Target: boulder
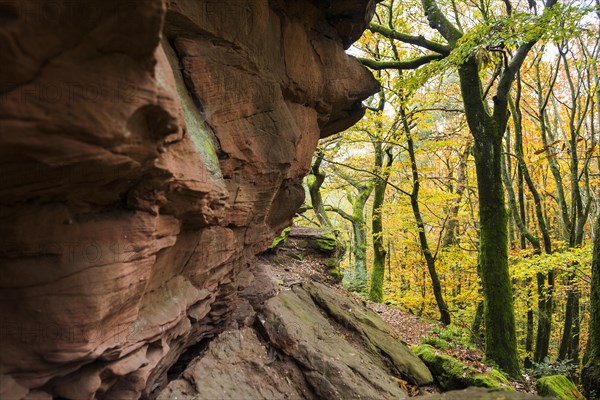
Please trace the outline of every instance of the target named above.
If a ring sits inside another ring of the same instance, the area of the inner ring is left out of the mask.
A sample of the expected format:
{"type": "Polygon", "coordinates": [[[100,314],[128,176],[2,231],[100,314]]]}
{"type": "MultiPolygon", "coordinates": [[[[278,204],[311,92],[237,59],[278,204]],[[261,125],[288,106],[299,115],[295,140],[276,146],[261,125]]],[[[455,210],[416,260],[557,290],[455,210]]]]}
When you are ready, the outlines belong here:
{"type": "Polygon", "coordinates": [[[447,390],[461,389],[473,386],[509,391],[514,390],[508,381],[501,372],[493,369],[485,373],[478,373],[472,368],[462,363],[457,359],[441,353],[430,345],[424,344],[411,347],[415,353],[427,366],[442,389],[447,390]]]}
{"type": "Polygon", "coordinates": [[[416,385],[427,385],[434,381],[431,373],[423,362],[418,358],[381,318],[378,314],[354,298],[341,292],[332,290],[317,282],[312,282],[305,285],[307,291],[311,296],[314,302],[321,308],[334,320],[346,328],[356,333],[364,345],[376,354],[382,355],[398,376],[416,385]]]}

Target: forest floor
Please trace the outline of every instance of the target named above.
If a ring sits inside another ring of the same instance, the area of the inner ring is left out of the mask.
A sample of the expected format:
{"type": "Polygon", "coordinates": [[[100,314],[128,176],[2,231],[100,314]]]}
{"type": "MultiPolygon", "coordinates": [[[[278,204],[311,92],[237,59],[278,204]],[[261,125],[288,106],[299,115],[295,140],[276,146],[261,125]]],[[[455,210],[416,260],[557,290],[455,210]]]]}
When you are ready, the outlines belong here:
{"type": "MultiPolygon", "coordinates": [[[[481,373],[488,372],[492,368],[483,362],[484,354],[476,346],[455,341],[443,334],[444,328],[442,324],[436,321],[413,315],[393,306],[365,301],[359,296],[344,289],[337,279],[333,277],[324,269],[321,258],[309,254],[300,259],[290,258],[286,251],[273,257],[276,266],[273,270],[275,277],[280,280],[282,284],[287,285],[306,280],[311,280],[326,284],[357,298],[380,315],[384,321],[393,328],[408,346],[424,343],[424,338],[429,342],[438,340],[449,345],[439,351],[457,359],[481,373]]],[[[514,388],[520,392],[535,394],[535,378],[525,375],[523,381],[509,380],[514,388]]],[[[435,387],[426,388],[425,392],[437,391],[435,387]]]]}
{"type": "MultiPolygon", "coordinates": [[[[480,373],[484,373],[489,371],[493,368],[483,362],[484,355],[481,350],[471,345],[467,346],[461,343],[457,343],[442,336],[443,325],[437,321],[433,321],[407,313],[395,307],[382,304],[368,302],[368,306],[379,314],[385,322],[389,324],[404,340],[410,346],[423,343],[424,338],[431,340],[439,339],[449,344],[448,349],[439,349],[439,351],[459,360],[464,364],[473,368],[480,373]]],[[[536,382],[534,377],[525,374],[523,381],[518,381],[508,378],[515,390],[528,393],[536,394],[536,382]]]]}

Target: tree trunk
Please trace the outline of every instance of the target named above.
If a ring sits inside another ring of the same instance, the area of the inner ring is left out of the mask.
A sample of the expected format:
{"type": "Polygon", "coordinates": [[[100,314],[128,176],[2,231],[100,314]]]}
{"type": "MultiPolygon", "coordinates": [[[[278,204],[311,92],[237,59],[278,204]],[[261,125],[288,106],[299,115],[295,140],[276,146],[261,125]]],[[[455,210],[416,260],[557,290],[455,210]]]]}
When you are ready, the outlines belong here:
{"type": "Polygon", "coordinates": [[[579,296],[576,290],[573,286],[575,275],[571,274],[568,278],[569,291],[567,296],[567,300],[565,310],[565,315],[563,333],[559,349],[558,360],[570,360],[574,362],[578,362],[579,340],[579,296]]]}
{"type": "Polygon", "coordinates": [[[403,109],[401,107],[400,111],[403,121],[404,128],[407,135],[407,146],[411,162],[412,180],[413,187],[410,196],[411,205],[418,230],[418,235],[421,247],[422,253],[425,259],[431,281],[435,299],[440,313],[440,320],[444,325],[449,325],[451,321],[449,310],[444,300],[440,281],[435,266],[435,257],[431,252],[428,242],[418,200],[420,186],[418,170],[415,153],[414,144],[410,131],[410,128],[403,109]]]}
{"type": "Polygon", "coordinates": [[[595,234],[592,265],[591,287],[590,298],[590,314],[588,342],[586,352],[584,359],[584,366],[582,372],[582,382],[587,397],[591,399],[593,395],[600,396],[600,356],[600,217],[595,220],[595,234]]]}
{"type": "Polygon", "coordinates": [[[442,247],[446,247],[458,244],[457,230],[458,228],[458,218],[457,218],[465,187],[466,173],[467,161],[471,151],[471,143],[468,141],[460,157],[458,168],[455,194],[456,196],[449,211],[449,215],[444,236],[442,242],[442,247]]]}
{"type": "Polygon", "coordinates": [[[393,157],[389,154],[385,157],[383,146],[380,140],[374,143],[375,149],[375,167],[381,170],[378,175],[383,179],[375,178],[374,183],[374,197],[372,209],[372,229],[373,251],[373,267],[371,273],[371,278],[369,294],[369,300],[379,303],[383,301],[383,285],[385,269],[386,255],[387,253],[384,246],[383,233],[382,208],[384,204],[386,187],[387,187],[387,179],[389,175],[389,170],[393,161],[393,157]],[[384,168],[384,158],[387,159],[384,168]]]}
{"type": "Polygon", "coordinates": [[[323,160],[323,149],[317,148],[315,156],[307,182],[313,210],[321,226],[328,227],[332,226],[325,210],[320,189],[325,179],[325,174],[321,171],[320,166],[323,160]]]}
{"type": "Polygon", "coordinates": [[[580,310],[579,306],[581,293],[575,287],[573,295],[574,296],[572,308],[573,309],[572,313],[573,313],[571,333],[571,338],[569,346],[569,350],[567,355],[570,360],[577,366],[579,366],[580,356],[579,358],[580,346],[580,310]]]}
{"type": "Polygon", "coordinates": [[[367,243],[366,224],[364,216],[364,209],[372,191],[373,187],[370,183],[366,185],[361,185],[353,179],[338,172],[341,177],[347,181],[359,191],[355,197],[350,191],[347,191],[347,198],[352,206],[352,214],[349,214],[341,209],[327,204],[326,209],[335,212],[351,223],[352,229],[352,235],[351,252],[349,266],[345,272],[341,283],[349,290],[355,292],[362,292],[366,289],[367,283],[367,243]]]}
{"type": "Polygon", "coordinates": [[[546,278],[544,274],[538,272],[536,275],[537,284],[538,306],[538,324],[535,349],[534,354],[534,361],[537,363],[542,363],[548,354],[551,330],[551,320],[552,312],[551,297],[546,293],[547,291],[545,283],[546,278]]]}
{"type": "Polygon", "coordinates": [[[501,171],[501,155],[502,151],[501,140],[494,137],[476,144],[475,156],[480,204],[480,262],[482,273],[485,304],[484,313],[486,329],[486,357],[494,361],[506,372],[513,377],[520,374],[517,354],[515,322],[512,291],[508,263],[507,234],[507,213],[505,207],[501,171]]]}
{"type": "Polygon", "coordinates": [[[478,301],[477,305],[474,318],[472,323],[471,330],[471,342],[472,342],[478,345],[482,345],[482,332],[481,334],[482,328],[484,308],[484,301],[478,301]]]}
{"type": "Polygon", "coordinates": [[[532,296],[530,286],[531,288],[531,279],[526,283],[528,287],[527,297],[526,328],[526,340],[525,349],[527,354],[524,361],[524,368],[531,368],[533,364],[532,363],[531,356],[533,348],[534,324],[534,316],[531,298],[532,296]]]}
{"type": "Polygon", "coordinates": [[[496,140],[492,145],[478,146],[475,158],[480,202],[480,262],[482,273],[485,304],[484,312],[486,328],[486,356],[495,362],[511,376],[518,376],[520,372],[518,364],[514,310],[512,305],[513,299],[508,263],[507,234],[507,213],[505,208],[500,163],[502,148],[500,140],[496,140]]]}
{"type": "MultiPolygon", "coordinates": [[[[508,117],[506,99],[510,85],[502,87],[501,97],[495,96],[494,116],[490,115],[482,96],[483,91],[479,73],[478,63],[474,57],[470,57],[459,68],[460,86],[468,124],[474,139],[474,152],[479,198],[480,213],[479,217],[480,229],[479,260],[483,285],[485,333],[485,353],[487,358],[495,363],[512,377],[520,378],[520,370],[517,351],[516,331],[512,289],[508,263],[508,241],[507,216],[502,179],[502,143],[508,117]]],[[[501,81],[506,85],[504,75],[501,81]]]]}
{"type": "Polygon", "coordinates": [[[364,221],[356,221],[352,223],[353,233],[353,245],[354,264],[351,272],[344,275],[343,284],[349,290],[355,292],[361,292],[367,287],[367,270],[366,266],[367,262],[366,250],[367,246],[366,227],[364,221]]]}
{"type": "Polygon", "coordinates": [[[354,263],[344,275],[342,282],[347,289],[354,292],[363,292],[367,286],[367,241],[366,224],[364,216],[364,209],[368,199],[372,191],[372,186],[368,185],[360,188],[357,196],[353,197],[348,193],[348,200],[352,203],[353,212],[349,219],[352,225],[353,233],[353,249],[354,263]]]}
{"type": "MultiPolygon", "coordinates": [[[[527,226],[526,213],[526,206],[524,192],[523,174],[521,169],[522,168],[518,167],[518,171],[517,184],[518,195],[519,215],[525,226],[527,226]]],[[[526,240],[525,236],[521,234],[520,237],[520,243],[521,249],[526,249],[526,240]]]]}

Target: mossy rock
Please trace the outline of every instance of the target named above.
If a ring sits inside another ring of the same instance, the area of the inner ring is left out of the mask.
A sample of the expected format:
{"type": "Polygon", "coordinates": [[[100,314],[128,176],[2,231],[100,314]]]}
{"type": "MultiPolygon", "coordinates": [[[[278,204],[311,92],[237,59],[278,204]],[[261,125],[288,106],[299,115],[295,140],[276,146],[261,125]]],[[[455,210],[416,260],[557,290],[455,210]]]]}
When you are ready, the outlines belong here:
{"type": "Polygon", "coordinates": [[[335,258],[328,258],[322,261],[325,266],[330,269],[333,269],[337,267],[339,263],[337,259],[335,258]]]}
{"type": "Polygon", "coordinates": [[[287,227],[281,232],[279,236],[275,237],[270,247],[269,246],[269,250],[274,250],[279,246],[285,242],[289,236],[291,229],[291,227],[287,227]]]}
{"type": "Polygon", "coordinates": [[[496,389],[513,390],[513,389],[510,385],[510,383],[502,373],[497,370],[493,369],[483,374],[477,374],[473,376],[468,378],[469,382],[469,386],[473,386],[480,387],[496,389]]]}
{"type": "Polygon", "coordinates": [[[449,356],[436,353],[436,349],[432,345],[425,344],[423,345],[415,345],[412,349],[419,358],[425,363],[440,386],[444,390],[460,389],[468,387],[465,378],[468,368],[457,360],[449,356]]]}
{"type": "Polygon", "coordinates": [[[495,369],[491,369],[491,370],[485,373],[481,374],[477,374],[467,377],[468,386],[472,386],[485,388],[496,389],[506,391],[515,391],[506,377],[503,373],[495,369]]]}
{"type": "Polygon", "coordinates": [[[449,349],[451,346],[449,342],[436,336],[426,336],[422,338],[422,343],[430,345],[438,349],[445,350],[449,349]]]}
{"type": "Polygon", "coordinates": [[[339,246],[337,237],[334,231],[327,231],[317,236],[311,237],[310,240],[311,245],[317,250],[324,253],[329,254],[336,252],[339,246]]]}
{"type": "Polygon", "coordinates": [[[445,354],[439,354],[433,346],[427,344],[413,346],[412,349],[427,366],[442,389],[447,390],[461,389],[472,386],[512,391],[514,390],[508,381],[499,370],[492,370],[483,374],[479,374],[472,368],[462,363],[458,360],[445,354]]]}
{"type": "Polygon", "coordinates": [[[564,400],[585,400],[585,397],[581,394],[573,383],[564,375],[554,375],[541,378],[537,381],[536,386],[539,395],[546,396],[554,396],[564,400]]]}
{"type": "Polygon", "coordinates": [[[322,261],[323,265],[327,268],[327,271],[329,275],[337,280],[341,280],[343,276],[339,266],[339,261],[337,258],[333,257],[331,258],[327,258],[322,261]]]}
{"type": "Polygon", "coordinates": [[[328,270],[328,272],[332,278],[333,278],[339,283],[343,278],[343,274],[339,268],[336,268],[328,270]]]}

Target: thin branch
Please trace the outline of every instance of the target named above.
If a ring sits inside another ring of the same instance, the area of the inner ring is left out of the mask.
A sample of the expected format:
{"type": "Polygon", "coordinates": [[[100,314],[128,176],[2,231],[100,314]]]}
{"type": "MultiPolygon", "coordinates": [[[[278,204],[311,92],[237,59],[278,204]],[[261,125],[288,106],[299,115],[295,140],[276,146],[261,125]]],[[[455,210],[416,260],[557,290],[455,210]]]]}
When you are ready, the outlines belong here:
{"type": "Polygon", "coordinates": [[[329,205],[324,205],[325,210],[328,211],[332,211],[336,213],[342,217],[343,218],[351,222],[354,222],[354,218],[349,214],[342,210],[337,207],[329,205]]]}
{"type": "Polygon", "coordinates": [[[421,66],[433,61],[442,60],[446,56],[439,54],[429,54],[419,57],[415,58],[411,60],[401,61],[378,61],[370,59],[364,58],[358,58],[359,61],[364,65],[374,70],[394,69],[399,70],[411,70],[419,68],[421,66]]]}
{"type": "MultiPolygon", "coordinates": [[[[353,167],[349,165],[337,162],[332,160],[326,159],[324,160],[328,162],[330,162],[329,163],[342,166],[358,172],[365,173],[370,175],[376,178],[381,180],[385,180],[385,178],[381,176],[370,171],[358,168],[353,167]]],[[[390,182],[389,183],[389,180],[387,184],[400,192],[408,196],[412,195],[411,194],[390,182]]]]}
{"type": "Polygon", "coordinates": [[[368,28],[371,32],[378,33],[387,38],[397,40],[407,44],[411,44],[445,55],[449,55],[451,50],[449,46],[426,39],[423,35],[413,36],[396,31],[375,23],[370,23],[368,28]]]}

